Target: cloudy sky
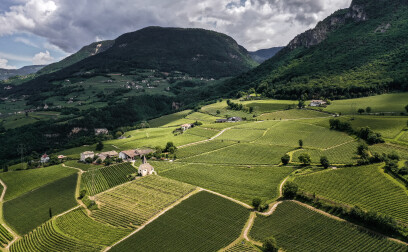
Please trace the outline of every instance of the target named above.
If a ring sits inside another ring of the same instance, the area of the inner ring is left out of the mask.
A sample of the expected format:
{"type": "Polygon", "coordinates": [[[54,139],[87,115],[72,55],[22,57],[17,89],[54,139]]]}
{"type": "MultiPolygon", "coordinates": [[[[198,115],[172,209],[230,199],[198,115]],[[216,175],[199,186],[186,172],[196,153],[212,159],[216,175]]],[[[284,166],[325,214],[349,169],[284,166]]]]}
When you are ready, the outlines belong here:
{"type": "Polygon", "coordinates": [[[78,50],[83,46],[99,40],[112,39],[126,32],[134,31],[148,26],[183,27],[196,27],[214,30],[228,34],[249,50],[254,50],[286,45],[294,36],[316,25],[316,23],[340,8],[344,8],[350,6],[351,0],[0,0],[0,68],[14,68],[34,64],[48,64],[61,59],[78,50]]]}

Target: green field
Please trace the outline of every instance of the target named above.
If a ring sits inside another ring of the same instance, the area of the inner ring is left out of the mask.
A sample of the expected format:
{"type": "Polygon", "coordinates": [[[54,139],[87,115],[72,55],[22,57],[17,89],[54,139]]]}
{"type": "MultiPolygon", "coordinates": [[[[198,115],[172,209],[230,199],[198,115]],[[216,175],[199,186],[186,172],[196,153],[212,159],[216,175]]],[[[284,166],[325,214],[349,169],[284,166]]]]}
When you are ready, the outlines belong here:
{"type": "Polygon", "coordinates": [[[100,166],[99,165],[95,165],[81,162],[76,160],[71,160],[64,162],[65,165],[71,167],[80,169],[84,171],[87,171],[96,168],[100,168],[100,166]]]}
{"type": "Polygon", "coordinates": [[[324,117],[328,117],[331,115],[313,110],[299,109],[291,109],[293,110],[276,111],[278,112],[267,113],[263,114],[258,117],[256,117],[260,120],[274,120],[293,119],[299,119],[324,117]]]}
{"type": "Polygon", "coordinates": [[[271,236],[275,237],[279,247],[288,252],[295,251],[351,251],[355,252],[359,251],[363,252],[368,251],[402,251],[406,251],[406,246],[390,241],[380,236],[368,233],[367,231],[362,231],[347,223],[335,220],[320,214],[312,210],[293,202],[283,202],[278,206],[276,210],[271,216],[267,217],[258,216],[255,220],[254,225],[251,230],[250,235],[253,239],[261,241],[271,236]]]}
{"type": "Polygon", "coordinates": [[[126,240],[112,248],[111,252],[118,251],[216,251],[225,247],[234,241],[240,234],[249,214],[248,210],[237,204],[230,201],[206,192],[201,192],[184,201],[126,240]]]}
{"type": "Polygon", "coordinates": [[[89,195],[94,195],[102,192],[111,188],[129,181],[128,175],[132,174],[137,173],[136,167],[133,167],[131,163],[123,163],[105,167],[101,167],[90,170],[82,175],[81,180],[81,188],[87,191],[89,195]]]}
{"type": "Polygon", "coordinates": [[[390,144],[386,143],[384,144],[379,144],[371,146],[369,146],[369,149],[371,153],[378,153],[380,154],[385,153],[387,154],[396,153],[403,159],[408,159],[408,146],[402,146],[394,144],[390,144]]]}
{"type": "Polygon", "coordinates": [[[408,100],[408,93],[396,93],[394,94],[386,94],[375,96],[352,99],[332,101],[332,104],[328,106],[325,110],[327,111],[345,114],[357,114],[357,110],[361,108],[365,109],[369,107],[373,108],[371,113],[394,112],[398,114],[401,112],[406,112],[404,108],[408,100]]]}
{"type": "Polygon", "coordinates": [[[356,130],[361,127],[370,127],[374,132],[381,133],[383,137],[391,139],[395,138],[407,125],[408,117],[402,117],[368,116],[355,116],[353,120],[350,120],[350,117],[346,117],[343,119],[350,122],[352,126],[356,130]]]}
{"type": "Polygon", "coordinates": [[[193,145],[183,148],[177,150],[177,157],[180,159],[193,156],[198,155],[209,152],[224,148],[228,146],[230,146],[234,144],[237,144],[237,142],[231,141],[224,141],[220,140],[216,140],[193,145]]]}
{"type": "Polygon", "coordinates": [[[202,128],[203,127],[195,127],[193,128],[188,130],[183,134],[188,134],[197,136],[206,138],[208,139],[214,136],[219,132],[218,130],[202,128]]]}
{"type": "Polygon", "coordinates": [[[83,209],[79,208],[64,215],[59,217],[55,220],[55,224],[62,233],[70,237],[75,238],[88,244],[101,245],[108,246],[119,240],[129,234],[131,230],[122,228],[118,228],[95,221],[87,216],[83,209]]]}
{"type": "Polygon", "coordinates": [[[167,115],[148,121],[149,124],[152,128],[165,126],[180,126],[173,123],[176,121],[185,118],[188,114],[192,112],[191,110],[186,110],[180,112],[167,115]]]}
{"type": "Polygon", "coordinates": [[[251,142],[256,140],[262,137],[266,131],[267,130],[261,129],[248,129],[250,128],[244,129],[237,128],[233,128],[224,132],[221,136],[216,139],[219,140],[239,141],[244,142],[251,142]]]}
{"type": "Polygon", "coordinates": [[[227,252],[261,252],[261,250],[249,242],[245,240],[243,240],[241,241],[232,247],[226,250],[223,251],[227,252]]]}
{"type": "Polygon", "coordinates": [[[13,237],[7,229],[1,224],[0,225],[0,247],[4,248],[9,242],[13,240],[13,237]]]}
{"type": "Polygon", "coordinates": [[[20,234],[26,234],[46,221],[50,219],[50,215],[49,210],[51,209],[53,217],[54,216],[76,206],[77,204],[75,197],[75,189],[77,181],[77,173],[55,181],[12,200],[5,202],[3,208],[3,214],[6,222],[16,231],[20,234]]]}
{"type": "Polygon", "coordinates": [[[137,180],[101,194],[95,199],[99,206],[99,210],[94,210],[91,216],[96,220],[113,226],[127,228],[134,228],[142,224],[163,209],[194,190],[194,186],[188,185],[180,182],[157,176],[149,176],[137,180]]]}
{"type": "Polygon", "coordinates": [[[260,198],[265,202],[270,202],[279,196],[279,187],[284,178],[294,171],[294,168],[286,167],[264,167],[230,166],[195,164],[185,164],[177,168],[177,167],[160,173],[159,175],[194,185],[220,193],[250,204],[254,198],[260,198]]]}
{"type": "Polygon", "coordinates": [[[183,159],[181,162],[197,163],[220,164],[252,165],[262,165],[260,164],[268,165],[279,164],[283,155],[293,149],[292,147],[282,146],[273,146],[264,144],[260,144],[240,143],[212,152],[183,159]]]}
{"type": "Polygon", "coordinates": [[[10,247],[10,252],[43,251],[51,252],[72,251],[96,252],[102,250],[102,246],[93,245],[68,236],[61,233],[53,221],[49,221],[37,228],[32,232],[16,242],[10,247]]]}
{"type": "Polygon", "coordinates": [[[408,223],[408,196],[407,191],[404,187],[387,175],[385,175],[378,165],[372,165],[370,166],[354,167],[323,171],[306,175],[302,175],[295,178],[295,183],[297,183],[302,190],[342,203],[350,205],[357,205],[367,210],[373,210],[391,216],[400,221],[408,223]]]}

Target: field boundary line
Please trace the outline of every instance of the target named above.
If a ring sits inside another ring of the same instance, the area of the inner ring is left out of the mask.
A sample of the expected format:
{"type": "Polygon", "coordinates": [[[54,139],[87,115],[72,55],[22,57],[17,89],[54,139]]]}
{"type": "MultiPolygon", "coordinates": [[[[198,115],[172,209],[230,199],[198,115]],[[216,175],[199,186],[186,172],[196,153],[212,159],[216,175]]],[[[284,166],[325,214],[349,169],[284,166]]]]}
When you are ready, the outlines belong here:
{"type": "Polygon", "coordinates": [[[325,149],[320,149],[324,151],[330,150],[341,146],[354,142],[358,142],[354,139],[352,140],[351,140],[347,142],[333,146],[330,147],[325,149]]]}
{"type": "Polygon", "coordinates": [[[230,145],[229,145],[216,149],[206,152],[200,153],[196,155],[185,157],[187,158],[181,158],[177,160],[183,160],[199,156],[203,155],[208,154],[219,151],[220,150],[226,149],[226,148],[237,145],[239,143],[234,143],[230,145]]]}
{"type": "Polygon", "coordinates": [[[226,131],[234,127],[228,127],[230,128],[226,128],[220,131],[219,133],[212,137],[208,139],[192,143],[191,143],[177,147],[179,149],[180,149],[190,146],[199,144],[207,142],[212,141],[220,136],[226,131]]]}
{"type": "Polygon", "coordinates": [[[236,203],[248,209],[252,209],[254,208],[245,203],[230,197],[210,190],[202,188],[200,188],[201,191],[205,191],[221,197],[236,203]]]}
{"type": "Polygon", "coordinates": [[[244,239],[256,245],[260,246],[264,245],[262,243],[251,239],[249,235],[250,232],[254,224],[255,219],[257,216],[255,212],[252,212],[248,221],[248,224],[245,229],[243,235],[244,239]]]}
{"type": "Polygon", "coordinates": [[[102,251],[104,252],[108,251],[113,247],[117,245],[130,237],[141,230],[145,227],[152,222],[157,219],[168,211],[172,209],[176,206],[180,204],[182,202],[186,200],[192,196],[202,191],[201,189],[197,187],[195,190],[186,195],[182,198],[178,200],[171,205],[166,208],[157,214],[152,218],[148,221],[126,236],[112,245],[106,248],[102,251]]]}
{"type": "Polygon", "coordinates": [[[377,232],[370,229],[351,222],[326,212],[322,210],[316,208],[305,203],[295,200],[287,200],[298,204],[307,208],[318,213],[335,220],[347,223],[361,230],[364,230],[371,233],[382,237],[391,241],[395,242],[408,246],[408,243],[388,236],[377,232]]]}
{"type": "Polygon", "coordinates": [[[1,223],[6,230],[12,234],[13,238],[13,240],[9,242],[5,248],[5,250],[8,250],[11,245],[19,239],[22,237],[16,233],[11,227],[9,227],[4,218],[3,213],[3,201],[7,188],[7,186],[0,178],[0,182],[3,187],[3,191],[1,195],[0,199],[1,215],[2,223],[1,223]]]}

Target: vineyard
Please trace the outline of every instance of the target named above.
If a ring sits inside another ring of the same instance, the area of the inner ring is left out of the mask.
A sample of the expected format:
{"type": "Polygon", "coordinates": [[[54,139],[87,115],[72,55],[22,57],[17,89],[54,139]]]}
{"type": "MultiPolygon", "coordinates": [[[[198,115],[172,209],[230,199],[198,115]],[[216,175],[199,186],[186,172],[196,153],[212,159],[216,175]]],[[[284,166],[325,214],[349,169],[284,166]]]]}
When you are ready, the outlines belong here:
{"type": "Polygon", "coordinates": [[[150,127],[154,128],[155,127],[159,127],[163,126],[167,124],[172,124],[174,121],[179,120],[185,118],[190,112],[191,114],[191,110],[187,110],[176,113],[175,113],[168,115],[163,116],[149,121],[148,122],[150,126],[150,127]]]}
{"type": "Polygon", "coordinates": [[[261,252],[261,250],[256,247],[252,244],[244,240],[241,241],[232,247],[226,250],[223,251],[225,252],[261,252]]]}
{"type": "Polygon", "coordinates": [[[97,167],[99,167],[93,164],[89,164],[85,163],[75,160],[71,160],[64,162],[64,164],[69,167],[72,167],[80,169],[84,171],[87,171],[97,167]]]}
{"type": "Polygon", "coordinates": [[[375,116],[377,117],[369,116],[356,116],[352,118],[354,119],[349,121],[354,129],[357,129],[361,127],[370,127],[374,131],[382,134],[383,137],[392,139],[396,137],[407,125],[407,118],[401,117],[395,117],[375,116]]]}
{"type": "Polygon", "coordinates": [[[3,248],[11,241],[13,240],[13,236],[10,233],[4,226],[0,224],[0,247],[3,248]]]}
{"type": "Polygon", "coordinates": [[[267,167],[227,166],[203,164],[188,164],[160,173],[161,177],[162,176],[191,184],[220,193],[250,204],[254,198],[261,198],[264,202],[269,202],[278,197],[279,193],[279,186],[282,180],[295,170],[294,168],[284,167],[267,167]]]}
{"type": "Polygon", "coordinates": [[[366,231],[360,230],[349,224],[329,218],[305,207],[293,202],[283,202],[278,206],[276,210],[271,216],[267,217],[258,216],[255,220],[254,225],[251,230],[250,235],[253,239],[261,241],[271,236],[275,237],[279,246],[287,252],[296,251],[356,251],[366,252],[364,251],[393,252],[398,251],[402,252],[406,251],[406,246],[390,241],[378,235],[371,234],[366,231]]]}
{"type": "MultiPolygon", "coordinates": [[[[249,142],[254,141],[262,137],[265,131],[266,130],[260,129],[261,130],[251,129],[244,129],[234,128],[226,131],[219,137],[218,136],[217,140],[225,140],[234,141],[249,142]]],[[[248,124],[251,125],[253,124],[248,124]]]]}
{"type": "Polygon", "coordinates": [[[11,200],[16,198],[22,195],[35,189],[57,180],[68,176],[73,174],[77,172],[76,170],[68,168],[63,167],[60,165],[52,166],[45,168],[28,170],[4,173],[0,173],[0,179],[7,185],[7,189],[4,200],[11,200]]]}
{"type": "Polygon", "coordinates": [[[49,219],[50,217],[50,211],[53,217],[54,216],[70,209],[77,205],[75,198],[75,189],[77,181],[77,174],[75,174],[61,179],[25,194],[15,199],[5,202],[3,206],[3,214],[6,221],[12,228],[20,234],[26,234],[49,219]]]}
{"type": "Polygon", "coordinates": [[[313,110],[296,109],[292,109],[292,110],[279,111],[271,113],[267,113],[262,115],[257,118],[260,120],[273,120],[292,119],[310,118],[321,117],[327,117],[331,115],[313,110]]]}
{"type": "Polygon", "coordinates": [[[254,165],[258,165],[262,164],[266,165],[279,164],[281,160],[280,158],[286,153],[294,149],[293,148],[284,146],[274,146],[263,144],[259,144],[241,143],[220,149],[213,152],[195,156],[188,158],[183,159],[182,162],[197,163],[220,164],[254,165]]]}
{"type": "Polygon", "coordinates": [[[110,245],[124,237],[131,232],[129,229],[118,228],[101,223],[93,220],[87,216],[83,209],[79,208],[77,209],[57,218],[55,221],[55,226],[64,234],[68,236],[90,244],[109,246],[110,245]]]}
{"type": "Polygon", "coordinates": [[[131,163],[121,163],[123,164],[118,164],[106,167],[98,168],[90,170],[82,175],[81,188],[87,191],[89,195],[94,195],[109,189],[111,188],[129,181],[128,175],[132,174],[137,173],[137,169],[133,167],[131,163]]]}
{"type": "Polygon", "coordinates": [[[20,240],[12,244],[10,248],[10,252],[41,252],[45,251],[50,252],[73,251],[94,252],[102,250],[102,246],[93,245],[65,235],[61,233],[55,225],[53,221],[49,221],[37,228],[32,232],[25,236],[20,240]]]}
{"type": "Polygon", "coordinates": [[[231,145],[236,144],[236,142],[230,141],[219,141],[219,139],[211,141],[193,145],[177,150],[177,156],[180,160],[181,159],[188,157],[194,156],[224,148],[231,145]]]}
{"type": "Polygon", "coordinates": [[[403,159],[408,159],[408,146],[400,146],[392,144],[384,143],[386,144],[380,144],[374,145],[369,147],[370,152],[373,153],[378,153],[380,154],[385,153],[387,154],[396,153],[403,159]]]}
{"type": "Polygon", "coordinates": [[[211,129],[207,129],[200,127],[195,127],[193,128],[188,130],[183,134],[188,134],[197,136],[206,138],[208,139],[216,135],[216,134],[220,131],[211,129]]]}
{"type": "Polygon", "coordinates": [[[234,241],[240,235],[241,231],[244,226],[249,215],[248,210],[233,202],[206,192],[201,192],[192,196],[175,207],[144,228],[116,246],[112,248],[111,252],[122,251],[216,251],[225,247],[234,241]]]}
{"type": "Polygon", "coordinates": [[[312,174],[296,177],[295,181],[302,190],[333,200],[350,205],[357,205],[368,210],[373,210],[393,217],[403,222],[408,223],[408,196],[404,188],[381,171],[378,165],[370,165],[372,166],[354,167],[319,172],[312,174]]]}
{"type": "Polygon", "coordinates": [[[97,196],[96,200],[100,209],[93,211],[91,216],[98,221],[117,227],[130,228],[134,228],[144,223],[160,211],[194,190],[193,186],[158,176],[151,176],[142,178],[101,194],[97,196]]]}

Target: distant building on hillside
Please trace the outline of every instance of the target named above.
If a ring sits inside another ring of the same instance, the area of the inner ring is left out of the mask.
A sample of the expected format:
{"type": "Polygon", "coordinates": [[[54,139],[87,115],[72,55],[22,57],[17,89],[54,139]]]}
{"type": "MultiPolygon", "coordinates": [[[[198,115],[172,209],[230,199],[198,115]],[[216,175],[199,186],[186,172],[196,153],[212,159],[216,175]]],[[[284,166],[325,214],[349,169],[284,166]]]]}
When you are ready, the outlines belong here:
{"type": "Polygon", "coordinates": [[[154,173],[154,167],[148,163],[146,158],[144,155],[142,159],[142,164],[140,165],[138,169],[138,173],[140,176],[144,176],[151,175],[154,173]]]}
{"type": "Polygon", "coordinates": [[[238,122],[242,121],[242,118],[240,117],[230,117],[230,119],[229,117],[227,121],[230,122],[238,122]]]}
{"type": "Polygon", "coordinates": [[[95,133],[95,135],[107,135],[109,132],[109,130],[105,128],[96,128],[98,129],[94,129],[95,133]]]}
{"type": "Polygon", "coordinates": [[[131,150],[121,151],[119,154],[119,158],[120,158],[125,161],[133,161],[137,158],[135,157],[141,157],[149,154],[153,152],[153,150],[149,149],[137,149],[135,150],[131,150]]]}
{"type": "Polygon", "coordinates": [[[328,103],[322,100],[312,100],[310,104],[311,107],[319,107],[324,105],[328,103]]]}
{"type": "Polygon", "coordinates": [[[184,131],[185,131],[193,127],[193,124],[184,124],[182,125],[181,126],[181,130],[184,131]]]}
{"type": "Polygon", "coordinates": [[[227,121],[227,119],[216,119],[216,123],[226,123],[227,121]]]}
{"type": "Polygon", "coordinates": [[[95,155],[93,151],[87,151],[82,153],[81,154],[80,161],[85,162],[86,159],[89,158],[93,159],[95,155]]]}
{"type": "Polygon", "coordinates": [[[40,162],[43,164],[48,163],[50,159],[50,158],[45,152],[45,154],[41,156],[41,158],[40,162]]]}
{"type": "Polygon", "coordinates": [[[107,158],[117,157],[118,155],[119,154],[115,151],[110,151],[108,152],[103,152],[99,154],[97,154],[99,160],[100,159],[102,162],[107,158]]]}

